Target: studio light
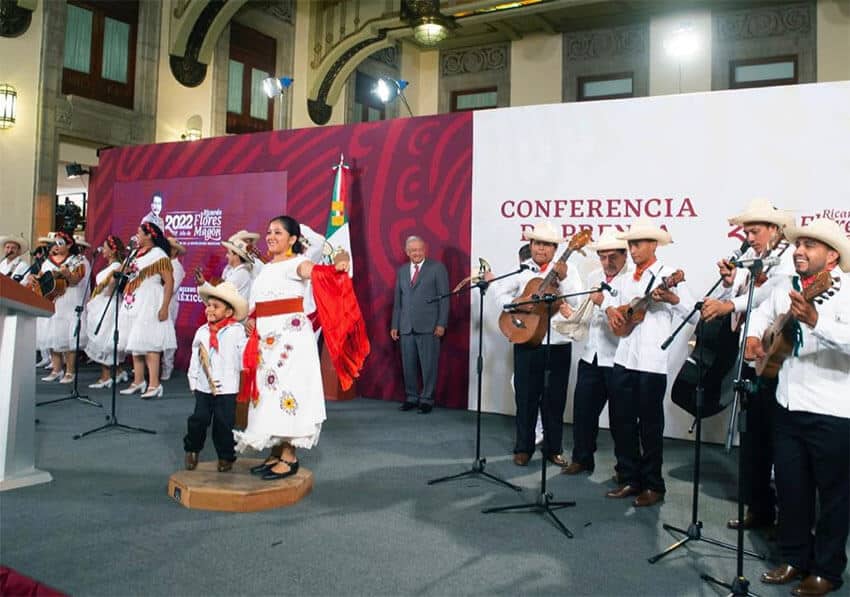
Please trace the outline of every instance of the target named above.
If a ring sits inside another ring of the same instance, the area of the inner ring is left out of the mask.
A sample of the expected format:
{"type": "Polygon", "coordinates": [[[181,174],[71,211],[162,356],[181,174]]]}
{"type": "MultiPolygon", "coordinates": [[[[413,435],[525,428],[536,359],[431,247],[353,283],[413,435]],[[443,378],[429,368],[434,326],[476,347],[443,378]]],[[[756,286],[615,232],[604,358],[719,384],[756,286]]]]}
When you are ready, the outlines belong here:
{"type": "Polygon", "coordinates": [[[696,33],[693,27],[689,24],[685,24],[680,26],[674,31],[670,35],[664,42],[664,48],[668,55],[677,59],[684,59],[693,55],[697,50],[699,46],[699,41],[696,33]]]}
{"type": "Polygon", "coordinates": [[[16,121],[16,105],[17,95],[16,90],[13,86],[6,84],[0,84],[0,129],[4,129],[12,127],[16,121]]]}
{"type": "Polygon", "coordinates": [[[284,89],[288,88],[293,84],[294,79],[290,77],[283,77],[279,78],[273,77],[265,78],[262,83],[264,92],[269,98],[273,98],[282,95],[284,89]]]}
{"type": "Polygon", "coordinates": [[[410,83],[405,80],[398,80],[390,78],[380,78],[377,82],[371,92],[385,105],[400,97],[411,117],[414,116],[404,94],[404,90],[410,83]]]}
{"type": "Polygon", "coordinates": [[[90,175],[91,171],[82,167],[78,162],[68,163],[65,167],[66,174],[69,179],[74,179],[78,178],[83,175],[90,175]]]}

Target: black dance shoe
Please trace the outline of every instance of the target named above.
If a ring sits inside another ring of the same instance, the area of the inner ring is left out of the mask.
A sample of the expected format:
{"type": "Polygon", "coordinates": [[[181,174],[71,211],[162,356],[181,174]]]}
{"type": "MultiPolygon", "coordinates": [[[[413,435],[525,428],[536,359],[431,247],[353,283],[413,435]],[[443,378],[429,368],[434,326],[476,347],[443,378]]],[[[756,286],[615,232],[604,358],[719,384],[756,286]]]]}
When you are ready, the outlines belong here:
{"type": "Polygon", "coordinates": [[[249,469],[251,474],[258,475],[262,475],[268,472],[272,467],[276,465],[279,461],[275,461],[271,463],[265,462],[258,465],[254,466],[249,469]]]}
{"type": "Polygon", "coordinates": [[[276,480],[286,478],[290,476],[294,475],[298,472],[299,468],[299,462],[290,462],[283,460],[279,461],[289,465],[289,470],[281,473],[276,473],[270,468],[268,472],[262,476],[262,480],[276,480]]]}

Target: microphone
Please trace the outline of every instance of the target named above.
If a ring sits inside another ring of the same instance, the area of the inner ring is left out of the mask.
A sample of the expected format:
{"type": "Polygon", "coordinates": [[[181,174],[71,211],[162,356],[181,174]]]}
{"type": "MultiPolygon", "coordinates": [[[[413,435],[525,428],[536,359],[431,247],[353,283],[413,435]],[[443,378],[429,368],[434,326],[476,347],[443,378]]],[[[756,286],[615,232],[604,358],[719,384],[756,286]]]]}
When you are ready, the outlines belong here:
{"type": "Polygon", "coordinates": [[[745,240],[740,247],[733,252],[732,257],[727,261],[733,262],[733,263],[737,260],[749,249],[751,245],[750,245],[749,241],[745,240]]]}
{"type": "Polygon", "coordinates": [[[610,295],[610,296],[615,297],[618,295],[618,291],[607,283],[605,281],[601,281],[599,285],[601,290],[603,290],[607,291],[610,295]]]}
{"type": "Polygon", "coordinates": [[[96,249],[96,254],[100,254],[103,252],[103,248],[102,246],[98,246],[96,249]]]}
{"type": "Polygon", "coordinates": [[[528,264],[523,264],[525,263],[519,265],[519,271],[525,271],[531,268],[530,267],[528,264]]]}
{"type": "Polygon", "coordinates": [[[130,239],[129,244],[129,246],[128,246],[130,250],[134,250],[138,248],[139,244],[139,239],[137,235],[133,235],[130,239]]]}
{"type": "Polygon", "coordinates": [[[739,259],[734,261],[735,266],[748,266],[760,261],[762,267],[766,268],[780,265],[781,261],[781,258],[777,256],[768,256],[770,257],[760,258],[739,259]]]}

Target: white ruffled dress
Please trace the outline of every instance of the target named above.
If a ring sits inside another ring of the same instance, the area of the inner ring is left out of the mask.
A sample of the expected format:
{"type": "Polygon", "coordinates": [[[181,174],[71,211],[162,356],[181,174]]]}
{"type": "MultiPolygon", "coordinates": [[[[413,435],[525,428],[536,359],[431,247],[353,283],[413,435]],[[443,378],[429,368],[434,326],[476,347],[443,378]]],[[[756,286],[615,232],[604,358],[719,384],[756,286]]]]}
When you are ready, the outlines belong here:
{"type": "Polygon", "coordinates": [[[136,288],[132,288],[134,280],[148,268],[155,270],[164,267],[171,268],[170,258],[159,247],[153,247],[144,254],[133,259],[129,269],[130,278],[127,287],[129,291],[125,291],[119,315],[119,350],[130,354],[141,355],[151,352],[160,352],[177,347],[174,325],[167,317],[164,322],[159,320],[158,313],[162,305],[164,292],[162,276],[158,273],[149,274],[136,288]]]}
{"type": "MultiPolygon", "coordinates": [[[[111,295],[108,286],[89,300],[87,307],[87,320],[86,325],[88,340],[85,351],[92,361],[105,365],[111,365],[113,361],[113,334],[115,323],[115,298],[111,295]],[[98,325],[101,321],[102,316],[103,320],[99,333],[95,334],[98,325]],[[108,310],[104,316],[104,310],[108,303],[108,310]]],[[[99,272],[95,277],[96,289],[109,278],[120,268],[120,263],[112,262],[99,272]]],[[[118,360],[119,365],[124,359],[124,354],[119,350],[118,360]]],[[[119,329],[119,339],[121,334],[119,329]]]]}

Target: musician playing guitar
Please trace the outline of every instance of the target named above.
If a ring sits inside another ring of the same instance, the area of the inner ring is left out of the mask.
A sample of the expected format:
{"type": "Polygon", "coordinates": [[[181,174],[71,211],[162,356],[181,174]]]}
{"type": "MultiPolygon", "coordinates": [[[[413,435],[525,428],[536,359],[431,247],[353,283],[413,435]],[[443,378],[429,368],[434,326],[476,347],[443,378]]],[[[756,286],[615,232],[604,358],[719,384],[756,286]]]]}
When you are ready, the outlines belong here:
{"type": "MultiPolygon", "coordinates": [[[[745,529],[774,526],[776,498],[771,482],[773,463],[773,419],[776,385],[776,379],[760,379],[756,386],[757,392],[749,402],[747,432],[743,437],[741,452],[745,472],[743,482],[744,501],[748,506],[743,523],[745,529]]],[[[753,298],[753,310],[763,303],[777,285],[782,285],[794,273],[793,250],[788,248],[783,236],[784,227],[793,223],[793,214],[776,208],[765,199],[754,199],[743,212],[729,218],[729,224],[741,226],[751,247],[742,255],[742,259],[776,257],[781,259],[780,264],[766,267],[756,282],[753,298]]],[[[719,273],[723,278],[723,288],[718,298],[704,298],[701,316],[707,321],[732,313],[736,315],[744,313],[747,306],[747,293],[750,271],[746,267],[736,268],[725,260],[718,262],[719,273]]],[[[757,376],[750,362],[744,366],[743,378],[755,380],[757,376]]],[[[737,529],[740,521],[733,519],[727,522],[728,528],[737,529]]],[[[742,326],[737,317],[733,316],[733,325],[742,326]]]]}
{"type": "Polygon", "coordinates": [[[28,247],[27,241],[21,236],[5,235],[0,237],[0,248],[3,252],[3,257],[0,261],[0,275],[5,275],[19,282],[23,280],[29,267],[24,255],[28,247]]]}
{"type": "Polygon", "coordinates": [[[614,281],[618,296],[606,296],[602,306],[614,331],[621,337],[615,353],[609,398],[609,409],[612,414],[611,428],[614,439],[620,485],[606,494],[610,499],[637,496],[633,502],[635,507],[652,506],[662,501],[666,490],[662,474],[664,415],[663,403],[667,378],[667,353],[660,346],[672,330],[674,313],[681,317],[687,316],[687,305],[692,304],[683,286],[674,284],[683,276],[681,271],[662,265],[656,258],[656,248],[671,243],[671,235],[644,217],[632,223],[629,232],[618,235],[619,239],[628,241],[628,250],[636,269],[632,274],[614,281]],[[635,298],[644,304],[645,311],[628,314],[635,298]],[[617,332],[630,326],[630,321],[640,320],[626,336],[617,332]]]}
{"type": "Polygon", "coordinates": [[[850,526],[850,402],[847,389],[850,384],[850,285],[850,242],[841,226],[829,219],[817,219],[807,226],[786,228],[785,236],[795,247],[793,255],[797,275],[771,291],[769,296],[752,315],[746,341],[745,359],[759,359],[768,348],[760,339],[775,321],[789,320],[785,329],[794,346],[779,371],[774,422],[775,456],[775,478],[779,503],[778,541],[783,564],[763,574],[761,581],[772,584],[784,584],[801,577],[803,581],[791,592],[796,595],[823,595],[840,587],[847,564],[846,548],[850,526]],[[826,291],[811,291],[819,286],[826,287],[826,291]],[[817,517],[815,505],[816,495],[819,507],[817,517]]]}
{"type": "MultiPolygon", "coordinates": [[[[544,291],[559,295],[580,291],[582,284],[577,271],[560,260],[553,262],[558,245],[565,240],[551,222],[545,221],[535,225],[532,231],[525,233],[525,239],[531,242],[532,258],[524,262],[528,269],[497,283],[494,287],[499,305],[511,303],[521,295],[529,282],[536,278],[543,279],[550,271],[554,271],[558,282],[556,287],[544,291]]],[[[516,435],[513,458],[514,464],[526,467],[534,451],[535,441],[534,429],[537,417],[538,402],[543,392],[545,356],[545,339],[543,344],[514,344],[514,378],[516,409],[516,435]]],[[[562,454],[563,415],[566,402],[571,362],[571,340],[552,329],[551,333],[549,395],[543,398],[541,415],[544,431],[542,450],[545,457],[552,463],[564,467],[567,463],[562,454]]],[[[564,321],[572,312],[572,308],[578,305],[578,298],[572,298],[558,306],[551,321],[564,321]]]]}

